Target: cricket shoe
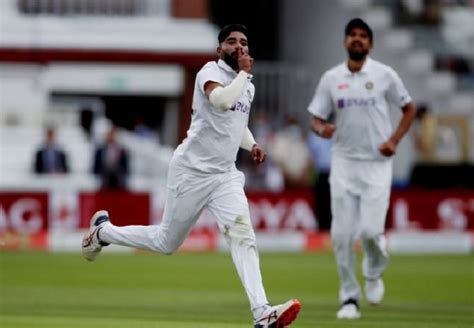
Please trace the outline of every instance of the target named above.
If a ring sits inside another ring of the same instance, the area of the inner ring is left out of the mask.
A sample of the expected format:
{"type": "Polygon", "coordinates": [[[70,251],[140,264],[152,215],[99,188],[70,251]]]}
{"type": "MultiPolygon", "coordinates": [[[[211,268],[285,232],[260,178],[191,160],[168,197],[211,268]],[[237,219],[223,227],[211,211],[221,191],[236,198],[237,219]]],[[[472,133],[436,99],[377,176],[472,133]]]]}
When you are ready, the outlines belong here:
{"type": "Polygon", "coordinates": [[[366,280],[365,285],[364,287],[365,291],[366,298],[369,304],[373,305],[377,305],[380,304],[384,296],[385,290],[383,279],[379,278],[375,280],[366,280]]]}
{"type": "Polygon", "coordinates": [[[273,306],[265,310],[262,315],[255,319],[254,328],[282,328],[287,326],[291,324],[296,318],[301,308],[301,304],[299,300],[294,299],[282,304],[273,306]]]}
{"type": "Polygon", "coordinates": [[[82,253],[84,258],[89,261],[94,261],[104,246],[110,245],[100,240],[98,235],[100,231],[107,222],[110,222],[109,216],[107,211],[102,210],[96,212],[92,217],[90,223],[90,228],[88,232],[84,236],[82,242],[82,253]]]}
{"type": "Polygon", "coordinates": [[[359,319],[361,316],[357,300],[353,299],[349,299],[343,303],[337,313],[337,319],[346,319],[350,320],[359,319]]]}

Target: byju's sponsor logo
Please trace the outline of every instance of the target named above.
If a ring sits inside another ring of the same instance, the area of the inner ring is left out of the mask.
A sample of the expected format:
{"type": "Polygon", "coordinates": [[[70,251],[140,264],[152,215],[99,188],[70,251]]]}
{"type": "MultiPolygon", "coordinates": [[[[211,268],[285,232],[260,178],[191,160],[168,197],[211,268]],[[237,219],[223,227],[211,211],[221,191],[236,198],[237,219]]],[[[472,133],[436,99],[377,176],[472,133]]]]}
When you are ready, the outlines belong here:
{"type": "Polygon", "coordinates": [[[375,106],[376,102],[375,98],[373,97],[361,97],[359,98],[341,98],[337,99],[337,108],[340,109],[345,108],[366,107],[375,106]]]}
{"type": "Polygon", "coordinates": [[[341,109],[344,108],[344,99],[338,99],[337,102],[337,108],[341,109]]]}
{"type": "Polygon", "coordinates": [[[229,109],[233,111],[238,111],[247,114],[249,114],[250,110],[250,106],[246,104],[239,102],[237,102],[234,106],[229,109]]]}

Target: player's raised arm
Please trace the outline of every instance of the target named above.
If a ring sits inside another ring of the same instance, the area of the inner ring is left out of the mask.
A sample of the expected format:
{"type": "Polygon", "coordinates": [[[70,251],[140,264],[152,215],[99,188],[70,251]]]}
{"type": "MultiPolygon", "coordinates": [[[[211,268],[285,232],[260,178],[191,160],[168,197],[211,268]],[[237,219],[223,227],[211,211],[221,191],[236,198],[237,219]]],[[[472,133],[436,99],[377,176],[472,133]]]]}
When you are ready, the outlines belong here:
{"type": "Polygon", "coordinates": [[[253,58],[248,54],[248,50],[245,50],[246,44],[246,40],[235,40],[230,38],[227,46],[231,47],[233,43],[238,42],[242,43],[241,45],[237,46],[234,52],[238,67],[237,66],[238,73],[235,79],[228,85],[224,87],[222,84],[212,81],[205,82],[204,90],[206,95],[214,107],[220,110],[225,111],[231,108],[239,98],[248,80],[251,76],[250,74],[253,63],[253,58]]]}

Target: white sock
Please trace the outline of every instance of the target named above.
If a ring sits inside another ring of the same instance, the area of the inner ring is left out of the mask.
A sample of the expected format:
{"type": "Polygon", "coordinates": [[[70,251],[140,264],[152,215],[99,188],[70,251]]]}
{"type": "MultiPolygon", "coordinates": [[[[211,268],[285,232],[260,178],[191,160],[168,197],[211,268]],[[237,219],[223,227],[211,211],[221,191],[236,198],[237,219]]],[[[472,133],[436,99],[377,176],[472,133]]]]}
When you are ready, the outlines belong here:
{"type": "Polygon", "coordinates": [[[264,312],[266,310],[271,307],[269,304],[267,304],[256,308],[252,310],[254,319],[255,319],[261,316],[264,312]]]}

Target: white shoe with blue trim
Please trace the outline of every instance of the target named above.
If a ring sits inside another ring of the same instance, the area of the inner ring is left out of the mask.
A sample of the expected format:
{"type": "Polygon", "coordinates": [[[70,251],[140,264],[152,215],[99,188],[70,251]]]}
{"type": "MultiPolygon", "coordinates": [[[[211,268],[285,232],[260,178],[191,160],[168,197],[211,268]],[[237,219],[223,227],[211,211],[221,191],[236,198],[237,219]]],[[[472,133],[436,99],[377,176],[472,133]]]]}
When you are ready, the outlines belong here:
{"type": "Polygon", "coordinates": [[[90,224],[90,228],[88,232],[84,236],[82,242],[82,253],[84,258],[89,261],[94,261],[104,246],[108,246],[109,244],[104,242],[99,239],[99,233],[105,224],[110,223],[108,212],[104,210],[96,212],[91,219],[90,224]]]}

